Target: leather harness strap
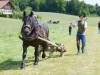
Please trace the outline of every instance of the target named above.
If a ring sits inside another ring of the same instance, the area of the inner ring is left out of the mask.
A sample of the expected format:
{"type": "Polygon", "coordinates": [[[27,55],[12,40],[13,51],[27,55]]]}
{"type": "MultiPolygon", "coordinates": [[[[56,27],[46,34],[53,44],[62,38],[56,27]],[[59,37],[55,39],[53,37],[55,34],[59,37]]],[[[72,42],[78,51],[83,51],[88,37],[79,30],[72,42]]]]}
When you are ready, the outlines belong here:
{"type": "Polygon", "coordinates": [[[32,41],[38,38],[38,36],[34,37],[36,38],[28,39],[26,37],[26,39],[20,36],[18,37],[23,41],[24,40],[28,41],[32,41]]]}
{"type": "Polygon", "coordinates": [[[40,37],[44,37],[43,36],[38,29],[37,33],[40,37]]]}
{"type": "Polygon", "coordinates": [[[43,28],[40,26],[39,25],[38,31],[39,32],[37,32],[40,37],[45,38],[46,38],[45,32],[43,28]],[[39,30],[40,27],[40,32],[39,30]]]}

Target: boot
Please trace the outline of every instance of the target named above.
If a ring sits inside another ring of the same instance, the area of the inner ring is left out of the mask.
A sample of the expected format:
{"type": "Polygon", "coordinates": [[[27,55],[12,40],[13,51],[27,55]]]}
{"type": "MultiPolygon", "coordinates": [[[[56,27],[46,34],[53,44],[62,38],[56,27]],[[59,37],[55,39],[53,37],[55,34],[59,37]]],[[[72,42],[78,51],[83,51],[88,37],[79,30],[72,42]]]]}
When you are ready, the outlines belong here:
{"type": "Polygon", "coordinates": [[[82,53],[85,53],[85,42],[82,43],[82,47],[81,50],[82,48],[82,53]]]}
{"type": "Polygon", "coordinates": [[[77,51],[78,49],[77,55],[81,54],[80,53],[80,45],[77,45],[77,51]]]}

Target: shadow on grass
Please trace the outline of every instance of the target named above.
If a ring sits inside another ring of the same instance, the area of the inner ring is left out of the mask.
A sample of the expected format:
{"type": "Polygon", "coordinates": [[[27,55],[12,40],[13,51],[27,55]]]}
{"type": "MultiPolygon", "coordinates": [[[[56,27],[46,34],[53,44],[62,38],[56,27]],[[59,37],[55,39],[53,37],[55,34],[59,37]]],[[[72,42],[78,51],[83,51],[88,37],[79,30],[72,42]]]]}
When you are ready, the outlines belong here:
{"type": "Polygon", "coordinates": [[[0,71],[5,70],[15,70],[19,69],[20,65],[21,65],[21,61],[13,61],[9,59],[10,60],[3,61],[5,62],[0,63],[0,71]]]}
{"type": "MultiPolygon", "coordinates": [[[[1,63],[0,64],[0,71],[7,70],[20,70],[20,68],[22,61],[17,61],[7,60],[1,63]]],[[[25,60],[26,67],[27,66],[31,66],[29,65],[35,66],[29,63],[32,62],[34,63],[34,59],[30,59],[32,60],[25,60]],[[29,64],[26,64],[27,63],[29,64]]],[[[49,58],[47,58],[43,60],[39,60],[39,62],[41,62],[47,60],[49,58]]]]}
{"type": "MultiPolygon", "coordinates": [[[[20,69],[21,63],[23,61],[15,61],[8,59],[10,60],[3,61],[5,62],[0,63],[0,71],[7,70],[16,70],[20,69]]],[[[56,56],[49,56],[44,59],[39,60],[39,62],[41,62],[49,59],[50,58],[57,58],[61,56],[57,55],[54,55],[56,56]]],[[[34,57],[29,57],[29,59],[24,61],[26,62],[24,63],[28,63],[33,62],[34,64],[34,57]]],[[[26,66],[32,65],[33,66],[32,64],[27,64],[26,66]]]]}
{"type": "MultiPolygon", "coordinates": [[[[46,56],[43,60],[42,56],[39,56],[39,62],[41,62],[47,60],[51,58],[60,58],[62,56],[58,55],[48,55],[50,56],[46,56]],[[42,58],[42,59],[41,60],[41,58],[42,58]]],[[[28,57],[28,60],[26,60],[26,63],[33,62],[34,62],[34,57],[28,57]]]]}
{"type": "Polygon", "coordinates": [[[68,56],[73,57],[71,56],[76,56],[78,54],[68,54],[63,56],[68,56]]]}
{"type": "MultiPolygon", "coordinates": [[[[5,62],[0,63],[0,71],[7,70],[20,70],[20,68],[22,61],[13,61],[9,59],[10,60],[3,61],[5,62]]],[[[30,60],[25,60],[25,66],[29,66],[32,65],[32,66],[34,65],[30,64],[30,62],[34,62],[34,58],[32,61],[32,59],[30,60]],[[26,64],[27,63],[29,64],[26,64]]]]}
{"type": "Polygon", "coordinates": [[[52,55],[48,56],[48,58],[60,58],[62,56],[58,55],[52,55]]]}

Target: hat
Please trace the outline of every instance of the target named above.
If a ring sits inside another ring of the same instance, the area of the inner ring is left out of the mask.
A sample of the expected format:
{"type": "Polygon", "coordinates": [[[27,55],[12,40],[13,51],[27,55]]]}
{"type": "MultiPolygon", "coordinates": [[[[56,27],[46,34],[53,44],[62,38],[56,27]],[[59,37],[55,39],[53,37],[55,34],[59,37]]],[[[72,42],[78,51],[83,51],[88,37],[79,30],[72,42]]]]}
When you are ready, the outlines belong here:
{"type": "Polygon", "coordinates": [[[85,16],[86,15],[82,14],[80,15],[79,16],[79,17],[83,16],[84,18],[85,16]]]}

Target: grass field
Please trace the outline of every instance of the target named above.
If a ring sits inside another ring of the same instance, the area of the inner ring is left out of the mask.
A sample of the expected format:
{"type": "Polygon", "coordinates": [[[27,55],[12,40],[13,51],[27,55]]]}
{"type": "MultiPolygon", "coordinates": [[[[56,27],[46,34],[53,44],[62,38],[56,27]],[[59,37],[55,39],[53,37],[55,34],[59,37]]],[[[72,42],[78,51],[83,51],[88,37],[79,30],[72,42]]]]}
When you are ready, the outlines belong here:
{"type": "Polygon", "coordinates": [[[68,27],[70,22],[75,22],[73,21],[79,20],[78,16],[69,15],[56,13],[39,12],[35,13],[42,16],[42,20],[41,21],[46,23],[49,20],[58,20],[61,22],[58,24],[48,24],[50,30],[50,34],[49,37],[51,41],[64,44],[67,50],[64,57],[60,57],[59,54],[60,56],[59,52],[55,52],[49,59],[49,55],[47,52],[47,57],[44,59],[43,60],[40,56],[39,59],[40,59],[39,64],[38,66],[33,66],[34,58],[34,49],[33,47],[29,47],[26,59],[26,66],[25,70],[20,70],[20,68],[22,57],[22,42],[18,37],[20,34],[20,30],[22,25],[22,21],[21,20],[2,18],[0,18],[0,75],[100,75],[100,39],[100,35],[96,32],[98,32],[97,26],[98,20],[99,22],[99,17],[88,17],[87,21],[88,25],[87,34],[86,33],[87,43],[87,51],[88,55],[80,54],[82,55],[77,56],[76,53],[77,53],[75,36],[76,34],[77,28],[74,28],[73,31],[72,36],[69,36],[68,33],[68,27]]]}

